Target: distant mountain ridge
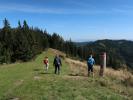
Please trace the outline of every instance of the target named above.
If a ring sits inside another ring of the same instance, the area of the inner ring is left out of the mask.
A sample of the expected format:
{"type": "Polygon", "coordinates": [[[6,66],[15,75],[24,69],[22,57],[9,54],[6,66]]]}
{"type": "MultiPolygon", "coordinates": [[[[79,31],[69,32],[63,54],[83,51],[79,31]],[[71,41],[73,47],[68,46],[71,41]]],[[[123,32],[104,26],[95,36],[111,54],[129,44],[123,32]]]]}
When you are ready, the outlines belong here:
{"type": "Polygon", "coordinates": [[[73,42],[78,46],[85,46],[85,45],[93,43],[94,42],[90,41],[88,42],[73,42]]]}

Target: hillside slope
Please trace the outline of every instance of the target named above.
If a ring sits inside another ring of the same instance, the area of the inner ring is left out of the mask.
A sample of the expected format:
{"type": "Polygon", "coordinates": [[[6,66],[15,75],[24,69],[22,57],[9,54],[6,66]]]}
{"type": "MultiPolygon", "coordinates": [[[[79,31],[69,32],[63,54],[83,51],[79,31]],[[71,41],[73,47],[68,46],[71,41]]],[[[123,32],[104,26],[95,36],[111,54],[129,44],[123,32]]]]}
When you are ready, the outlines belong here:
{"type": "MultiPolygon", "coordinates": [[[[86,67],[85,63],[83,63],[67,58],[63,59],[63,65],[61,69],[61,75],[57,75],[53,74],[54,72],[54,68],[52,64],[55,54],[58,53],[62,55],[62,56],[66,56],[63,53],[53,49],[48,49],[48,50],[37,56],[35,60],[25,63],[19,63],[7,65],[0,65],[0,100],[97,100],[95,99],[102,100],[129,100],[133,99],[132,92],[133,94],[133,89],[131,88],[133,85],[132,75],[131,74],[127,72],[123,72],[124,76],[121,76],[113,74],[106,73],[107,76],[103,78],[100,78],[97,73],[99,68],[95,66],[95,74],[94,78],[92,77],[86,77],[87,73],[86,71],[86,67]],[[42,61],[45,56],[49,56],[50,65],[48,73],[45,73],[42,61]],[[120,78],[118,77],[122,77],[122,79],[120,78]],[[125,78],[123,77],[126,76],[125,78]]],[[[109,71],[107,72],[111,72],[110,68],[109,71]]],[[[114,72],[113,69],[112,72],[114,72]]]]}

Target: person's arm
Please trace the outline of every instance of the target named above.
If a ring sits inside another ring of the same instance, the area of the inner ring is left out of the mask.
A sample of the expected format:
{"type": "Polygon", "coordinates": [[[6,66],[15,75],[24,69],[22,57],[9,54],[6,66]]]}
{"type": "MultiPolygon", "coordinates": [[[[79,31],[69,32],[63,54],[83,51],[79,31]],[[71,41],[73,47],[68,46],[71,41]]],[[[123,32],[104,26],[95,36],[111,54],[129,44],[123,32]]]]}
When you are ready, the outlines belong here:
{"type": "Polygon", "coordinates": [[[47,60],[48,62],[49,65],[49,60],[47,60]]]}
{"type": "Polygon", "coordinates": [[[87,62],[87,66],[89,66],[88,61],[87,62]]]}
{"type": "Polygon", "coordinates": [[[62,67],[62,62],[60,58],[60,64],[62,67]]]}
{"type": "Polygon", "coordinates": [[[55,65],[55,59],[54,57],[53,66],[55,65]]]}
{"type": "Polygon", "coordinates": [[[88,65],[88,59],[90,58],[87,58],[87,67],[88,65]]]}
{"type": "Polygon", "coordinates": [[[93,58],[93,64],[95,64],[95,60],[93,58]]]}

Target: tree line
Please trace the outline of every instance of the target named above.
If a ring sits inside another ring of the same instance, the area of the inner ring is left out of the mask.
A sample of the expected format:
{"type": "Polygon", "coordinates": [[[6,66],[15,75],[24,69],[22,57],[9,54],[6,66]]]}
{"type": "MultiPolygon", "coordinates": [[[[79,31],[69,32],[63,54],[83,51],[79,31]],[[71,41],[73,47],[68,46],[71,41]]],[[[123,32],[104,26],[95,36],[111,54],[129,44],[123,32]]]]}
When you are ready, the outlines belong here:
{"type": "Polygon", "coordinates": [[[30,27],[27,23],[25,19],[22,24],[20,23],[22,22],[18,21],[18,25],[16,28],[12,28],[10,25],[9,21],[5,18],[3,21],[3,28],[0,29],[0,62],[1,64],[6,63],[12,63],[20,60],[21,61],[27,61],[31,59],[43,51],[48,48],[52,48],[60,50],[65,52],[68,54],[75,56],[76,54],[74,49],[76,49],[76,45],[70,40],[68,41],[64,41],[64,39],[56,33],[50,34],[45,30],[42,30],[36,27],[30,27]]]}

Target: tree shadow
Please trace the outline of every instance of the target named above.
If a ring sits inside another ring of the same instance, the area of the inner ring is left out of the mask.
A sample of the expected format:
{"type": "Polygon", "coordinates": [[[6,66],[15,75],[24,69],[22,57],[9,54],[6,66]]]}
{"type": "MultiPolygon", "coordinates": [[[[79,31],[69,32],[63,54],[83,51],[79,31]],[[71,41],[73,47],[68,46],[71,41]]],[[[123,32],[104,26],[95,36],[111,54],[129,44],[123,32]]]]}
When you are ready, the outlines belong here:
{"type": "Polygon", "coordinates": [[[79,74],[75,74],[71,73],[67,75],[71,76],[79,76],[79,74]]]}

